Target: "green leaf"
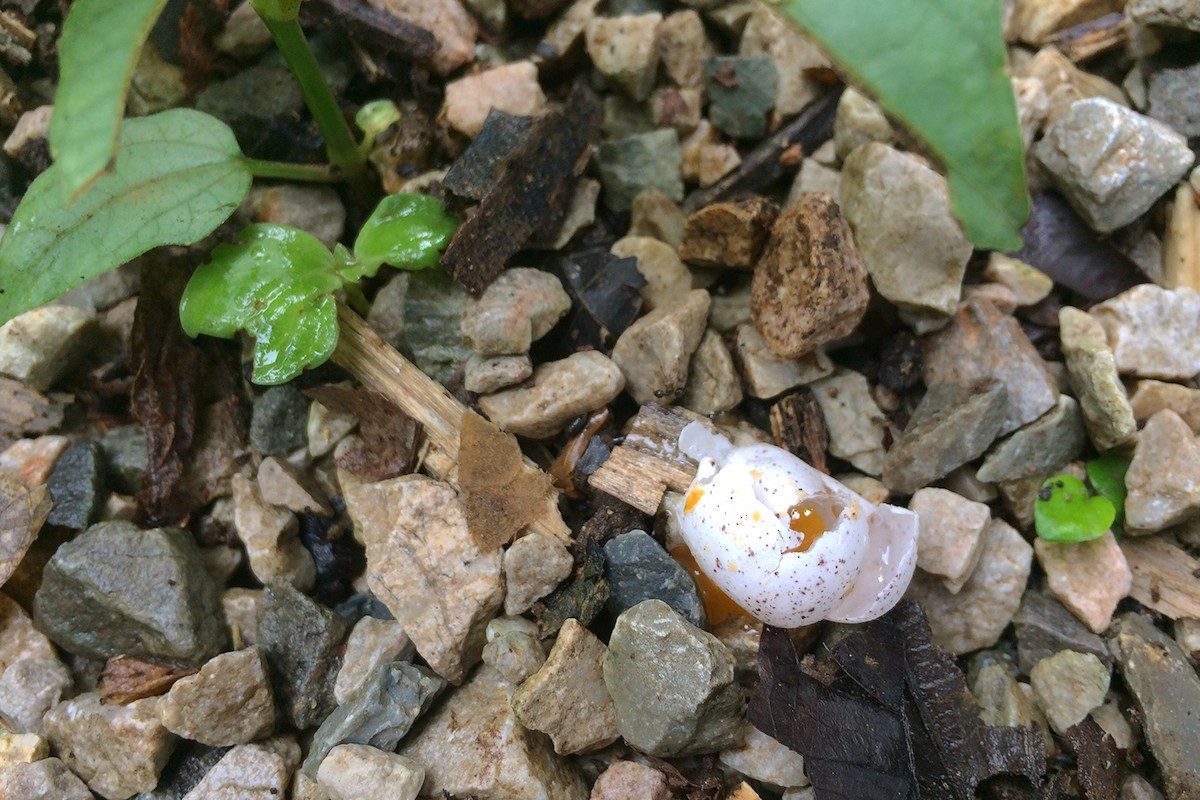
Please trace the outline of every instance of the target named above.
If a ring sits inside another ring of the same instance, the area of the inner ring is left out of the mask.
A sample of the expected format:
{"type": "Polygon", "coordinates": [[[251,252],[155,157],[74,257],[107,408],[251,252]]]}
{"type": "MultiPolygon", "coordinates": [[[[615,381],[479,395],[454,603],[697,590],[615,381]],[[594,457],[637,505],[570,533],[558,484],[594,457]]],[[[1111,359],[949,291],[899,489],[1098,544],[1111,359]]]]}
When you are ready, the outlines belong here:
{"type": "Polygon", "coordinates": [[[292,379],[308,367],[317,366],[330,358],[338,340],[335,300],[331,294],[343,284],[336,273],[334,256],[310,233],[275,224],[253,224],[242,231],[236,243],[215,247],[211,261],[199,267],[193,274],[181,298],[180,313],[183,328],[191,337],[201,333],[230,339],[241,329],[255,337],[253,381],[260,384],[277,384],[292,379]]]}
{"type": "Polygon", "coordinates": [[[298,17],[301,0],[250,0],[250,4],[255,11],[265,22],[286,22],[294,20],[298,17]]]}
{"type": "Polygon", "coordinates": [[[0,324],[24,311],[50,301],[65,292],[160,245],[188,245],[205,237],[232,214],[249,190],[251,179],[230,128],[211,116],[189,109],[177,109],[125,122],[115,170],[101,178],[81,199],[68,205],[62,201],[61,173],[57,164],[41,174],[28,189],[0,243],[0,324]]]}
{"type": "Polygon", "coordinates": [[[1080,542],[1098,538],[1111,528],[1115,517],[1115,508],[1109,500],[1101,496],[1092,496],[1082,481],[1070,475],[1057,475],[1045,481],[1035,501],[1035,528],[1038,536],[1049,541],[1060,542],[1080,542]]]}
{"type": "Polygon", "coordinates": [[[436,199],[422,195],[398,194],[385,197],[363,225],[354,245],[354,254],[358,263],[342,274],[349,280],[374,275],[381,264],[386,263],[396,267],[413,270],[436,265],[441,252],[458,226],[457,219],[447,214],[436,199]]]}
{"type": "Polygon", "coordinates": [[[1087,471],[1090,482],[1097,492],[1111,503],[1115,510],[1115,524],[1122,528],[1124,524],[1124,510],[1127,493],[1125,479],[1130,463],[1129,459],[1110,453],[1087,462],[1087,471]]]}
{"type": "Polygon", "coordinates": [[[167,0],[75,0],[64,22],[58,48],[60,74],[49,132],[50,148],[60,170],[64,197],[72,198],[109,169],[116,155],[128,88],[143,45],[167,0]]]}
{"type": "Polygon", "coordinates": [[[841,68],[879,100],[883,107],[925,141],[948,170],[953,212],[976,247],[1012,251],[1022,246],[1019,230],[1031,211],[1025,176],[1023,147],[1010,80],[1003,69],[1005,55],[999,0],[782,0],[781,7],[825,47],[841,68]]]}

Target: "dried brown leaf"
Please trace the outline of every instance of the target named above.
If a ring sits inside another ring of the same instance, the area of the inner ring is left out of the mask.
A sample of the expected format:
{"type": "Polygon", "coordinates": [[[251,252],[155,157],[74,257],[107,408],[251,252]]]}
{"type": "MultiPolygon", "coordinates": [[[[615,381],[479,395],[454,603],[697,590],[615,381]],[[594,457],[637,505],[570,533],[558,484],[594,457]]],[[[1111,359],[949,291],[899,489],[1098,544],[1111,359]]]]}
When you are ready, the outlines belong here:
{"type": "Polygon", "coordinates": [[[0,474],[0,586],[4,585],[15,571],[43,525],[53,505],[46,487],[41,485],[30,489],[0,474]]]}
{"type": "Polygon", "coordinates": [[[1123,771],[1123,759],[1114,739],[1101,728],[1092,717],[1088,716],[1081,722],[1067,730],[1064,737],[1071,750],[1077,755],[1077,777],[1083,789],[1086,800],[1119,800],[1119,784],[1123,771]]]}
{"type": "Polygon", "coordinates": [[[418,449],[420,425],[379,392],[362,389],[350,389],[334,386],[322,386],[304,391],[306,395],[333,410],[351,414],[359,419],[360,445],[345,453],[337,461],[338,465],[365,481],[373,482],[393,478],[413,471],[418,449]]]}
{"type": "Polygon", "coordinates": [[[468,411],[463,414],[458,458],[459,484],[464,502],[468,527],[478,547],[485,553],[507,543],[536,516],[551,488],[550,476],[525,466],[517,439],[474,412],[468,411]]]}
{"type": "Polygon", "coordinates": [[[100,676],[98,690],[103,703],[113,705],[125,705],[134,701],[163,694],[181,678],[196,672],[195,668],[176,665],[166,665],[143,661],[125,656],[117,656],[107,660],[100,676]]]}

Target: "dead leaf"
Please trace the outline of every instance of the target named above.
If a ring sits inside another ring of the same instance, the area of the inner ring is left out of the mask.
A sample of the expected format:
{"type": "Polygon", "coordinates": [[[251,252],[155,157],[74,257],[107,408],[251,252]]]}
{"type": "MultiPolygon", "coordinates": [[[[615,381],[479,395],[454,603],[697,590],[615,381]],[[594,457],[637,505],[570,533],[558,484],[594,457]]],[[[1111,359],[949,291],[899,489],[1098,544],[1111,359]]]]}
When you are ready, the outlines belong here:
{"type": "Polygon", "coordinates": [[[157,664],[123,656],[117,656],[107,660],[100,676],[98,689],[103,703],[111,705],[125,705],[140,699],[164,694],[181,678],[197,672],[195,668],[183,666],[157,664]]]}
{"type": "Polygon", "coordinates": [[[508,544],[516,534],[536,517],[552,487],[550,477],[543,472],[526,467],[517,439],[473,411],[463,413],[458,458],[459,487],[462,494],[469,531],[481,551],[485,553],[508,544]]]}
{"type": "Polygon", "coordinates": [[[53,505],[47,488],[43,485],[29,489],[0,474],[0,586],[4,585],[15,571],[40,530],[51,510],[53,505]]]}
{"type": "Polygon", "coordinates": [[[351,414],[359,419],[361,444],[339,457],[336,464],[365,481],[372,482],[393,478],[413,471],[418,449],[420,425],[380,393],[364,389],[349,389],[328,385],[305,390],[304,394],[333,410],[351,414]]]}

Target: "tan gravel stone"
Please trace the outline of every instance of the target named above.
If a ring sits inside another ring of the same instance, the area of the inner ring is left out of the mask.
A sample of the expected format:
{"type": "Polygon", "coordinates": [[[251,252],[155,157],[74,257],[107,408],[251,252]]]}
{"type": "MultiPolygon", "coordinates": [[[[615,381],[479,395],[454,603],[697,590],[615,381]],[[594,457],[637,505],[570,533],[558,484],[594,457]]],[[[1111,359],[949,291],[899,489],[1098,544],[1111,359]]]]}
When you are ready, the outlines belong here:
{"type": "Polygon", "coordinates": [[[534,531],[518,539],[505,551],[503,558],[506,588],[505,613],[514,616],[528,611],[535,601],[547,595],[571,574],[574,564],[573,558],[561,541],[534,531]]]}
{"type": "Polygon", "coordinates": [[[1186,380],[1200,373],[1200,292],[1190,288],[1166,289],[1150,284],[1141,284],[1095,306],[1089,311],[1105,330],[1118,370],[1123,374],[1168,380],[1186,380]]]}
{"type": "Polygon", "coordinates": [[[1016,0],[1013,21],[1017,34],[1024,42],[1035,45],[1042,44],[1055,32],[1073,25],[1093,20],[1112,12],[1120,11],[1124,3],[1115,0],[1016,0]]]}
{"type": "Polygon", "coordinates": [[[653,87],[659,58],[657,47],[657,32],[663,21],[660,13],[637,14],[611,17],[594,17],[588,21],[585,29],[586,49],[594,65],[600,73],[635,100],[645,100],[653,87]]]}
{"type": "Polygon", "coordinates": [[[670,307],[682,301],[693,288],[693,275],[671,245],[650,237],[630,235],[617,240],[610,249],[611,253],[620,258],[633,257],[637,259],[637,269],[648,283],[638,291],[643,300],[643,311],[649,312],[657,308],[670,307]]]}
{"type": "Polygon", "coordinates": [[[11,476],[24,487],[31,488],[44,484],[51,474],[59,456],[70,446],[70,438],[59,435],[46,435],[30,439],[20,439],[0,453],[0,471],[11,476]]]}
{"type": "Polygon", "coordinates": [[[532,343],[548,333],[571,306],[571,301],[557,277],[551,273],[533,268],[516,267],[503,271],[478,299],[469,300],[463,314],[461,328],[463,338],[470,347],[482,355],[518,355],[527,353],[532,343]]]}
{"type": "Polygon", "coordinates": [[[1141,432],[1126,478],[1127,496],[1125,508],[1128,533],[1152,533],[1200,514],[1200,444],[1185,422],[1173,411],[1165,409],[1152,416],[1141,432]]]}
{"type": "Polygon", "coordinates": [[[1062,348],[1071,385],[1080,405],[1086,427],[1094,445],[1101,451],[1109,450],[1129,440],[1136,432],[1136,424],[1125,389],[1120,380],[1112,353],[1105,340],[1103,330],[1099,323],[1088,313],[1068,306],[1060,310],[1059,319],[1062,348]]]}
{"type": "Polygon", "coordinates": [[[1034,699],[1055,732],[1061,735],[1080,722],[1094,709],[1102,705],[1110,683],[1109,668],[1093,654],[1063,650],[1053,655],[1042,659],[1031,669],[1030,680],[1034,699]]]}
{"type": "Polygon", "coordinates": [[[87,345],[87,333],[95,318],[95,313],[68,306],[50,305],[24,312],[0,326],[0,373],[22,382],[35,391],[45,391],[69,368],[87,345]]]}
{"type": "Polygon", "coordinates": [[[665,773],[634,761],[614,761],[598,778],[592,789],[589,800],[673,800],[676,795],[670,790],[665,773]]]}
{"type": "Polygon", "coordinates": [[[526,354],[516,355],[482,356],[477,353],[471,355],[465,363],[464,376],[464,386],[468,391],[483,394],[491,393],[519,383],[532,375],[533,369],[531,358],[526,354]]]}
{"type": "MultiPolygon", "coordinates": [[[[771,128],[805,108],[823,92],[820,82],[809,76],[810,70],[833,67],[828,58],[814,42],[802,34],[797,27],[783,18],[778,10],[758,3],[749,3],[739,42],[739,56],[769,55],[774,61],[779,73],[771,128]]],[[[729,3],[724,8],[733,9],[739,3],[729,3]]]]}
{"type": "Polygon", "coordinates": [[[288,461],[275,457],[267,457],[260,463],[257,478],[260,495],[265,503],[285,508],[297,513],[310,512],[325,516],[333,516],[333,511],[319,486],[312,482],[306,474],[288,461]]]}
{"type": "Polygon", "coordinates": [[[35,628],[31,617],[20,605],[5,594],[0,593],[0,675],[7,666],[25,659],[57,659],[57,651],[46,636],[35,628]]]}
{"type": "Polygon", "coordinates": [[[450,82],[445,86],[445,98],[441,113],[449,126],[472,139],[479,133],[488,114],[494,109],[518,116],[534,116],[545,107],[546,98],[538,82],[538,70],[531,61],[516,61],[450,82]]]}
{"type": "Polygon", "coordinates": [[[360,532],[367,551],[367,586],[387,606],[431,668],[452,683],[461,683],[483,649],[486,624],[504,601],[500,550],[481,554],[467,527],[463,502],[449,484],[419,475],[407,475],[392,480],[354,486],[346,491],[347,511],[360,532]]]}
{"type": "Polygon", "coordinates": [[[640,193],[633,199],[629,236],[644,236],[657,239],[677,249],[681,244],[686,218],[677,204],[657,190],[648,190],[640,193]]]}
{"type": "Polygon", "coordinates": [[[990,646],[996,643],[1018,609],[1029,576],[1034,550],[1016,530],[1001,520],[993,519],[984,530],[982,550],[976,569],[958,594],[952,594],[942,583],[941,578],[918,571],[906,595],[923,606],[928,616],[935,643],[957,655],[990,646]]]}
{"type": "Polygon", "coordinates": [[[445,75],[474,58],[477,27],[473,19],[458,0],[368,0],[368,4],[373,8],[414,24],[432,33],[438,46],[431,59],[431,65],[438,74],[445,75]]]}
{"type": "Polygon", "coordinates": [[[380,619],[368,616],[361,619],[355,624],[347,640],[343,661],[335,682],[334,695],[339,704],[347,702],[357,689],[380,665],[398,660],[411,658],[414,648],[408,636],[396,621],[380,619]]]}
{"type": "Polygon", "coordinates": [[[618,395],[625,385],[625,378],[620,369],[613,361],[596,351],[583,351],[558,361],[549,362],[538,366],[528,382],[479,398],[479,407],[493,422],[506,431],[533,438],[546,438],[559,432],[571,419],[607,404],[618,395]]]}
{"type": "Polygon", "coordinates": [[[322,762],[318,770],[319,783],[333,800],[413,800],[419,795],[426,771],[413,760],[368,745],[358,744],[344,744],[334,747],[322,762]]]}
{"type": "Polygon", "coordinates": [[[844,459],[866,474],[878,477],[883,470],[886,454],[884,448],[885,418],[871,394],[869,385],[864,375],[845,369],[812,384],[813,395],[821,409],[829,435],[829,453],[844,459]]]}
{"type": "Polygon", "coordinates": [[[277,800],[282,797],[300,760],[300,747],[292,737],[279,736],[256,743],[238,745],[227,752],[181,800],[277,800]]]}
{"type": "Polygon", "coordinates": [[[805,775],[803,757],[777,740],[747,724],[745,739],[740,746],[722,751],[719,756],[721,763],[746,777],[780,788],[802,787],[809,785],[809,778],[805,775]]]}
{"type": "Polygon", "coordinates": [[[1094,632],[1101,633],[1107,630],[1118,602],[1129,594],[1132,583],[1132,573],[1124,555],[1110,530],[1100,538],[1086,542],[1050,542],[1039,537],[1034,540],[1035,553],[1046,574],[1048,587],[1055,596],[1094,632]]]}
{"type": "Polygon", "coordinates": [[[232,483],[235,507],[234,518],[238,537],[245,545],[250,567],[255,576],[264,583],[276,578],[286,580],[301,591],[309,591],[315,583],[315,566],[311,555],[298,539],[298,520],[291,511],[267,504],[263,499],[256,483],[244,474],[234,475],[232,483]]]}
{"type": "Polygon", "coordinates": [[[800,359],[780,359],[770,352],[753,324],[738,325],[735,347],[748,393],[753,397],[764,399],[773,398],[794,387],[816,381],[833,373],[833,364],[823,350],[818,349],[800,359]]]}
{"type": "Polygon", "coordinates": [[[659,308],[638,319],[619,336],[612,352],[612,361],[621,369],[629,393],[639,404],[656,403],[665,405],[675,402],[686,384],[689,362],[704,332],[710,303],[709,294],[703,290],[693,290],[684,296],[679,303],[659,308]]]}
{"type": "Polygon", "coordinates": [[[94,796],[79,777],[72,773],[59,758],[46,758],[30,763],[16,762],[5,764],[0,763],[0,797],[11,798],[15,800],[94,800],[94,796]]]}
{"type": "Polygon", "coordinates": [[[858,147],[871,142],[886,144],[893,144],[897,138],[895,132],[882,109],[877,103],[852,87],[848,87],[839,98],[834,124],[833,139],[838,159],[843,161],[858,147]]]}
{"type": "Polygon", "coordinates": [[[951,593],[958,594],[975,568],[982,552],[982,534],[990,520],[990,509],[982,503],[972,501],[945,489],[937,488],[921,488],[913,495],[908,508],[918,514],[919,521],[918,556],[918,567],[927,572],[943,577],[943,583],[951,593]]]}
{"type": "Polygon", "coordinates": [[[705,331],[700,343],[689,364],[687,381],[680,404],[690,410],[706,415],[728,411],[740,404],[743,398],[741,383],[730,353],[721,335],[710,329],[705,331]]]}
{"type": "Polygon", "coordinates": [[[235,587],[222,592],[221,603],[226,622],[232,634],[235,628],[243,643],[248,644],[256,644],[258,640],[257,632],[259,612],[262,602],[263,590],[235,587]]]}
{"type": "Polygon", "coordinates": [[[687,219],[679,252],[680,258],[689,263],[705,267],[722,267],[753,270],[772,230],[772,226],[778,214],[778,207],[764,198],[754,196],[742,200],[713,203],[695,212],[687,219]]]}
{"type": "Polygon", "coordinates": [[[685,9],[666,16],[659,27],[657,47],[665,75],[678,86],[684,88],[702,89],[704,85],[703,70],[703,60],[714,52],[701,18],[695,10],[685,9]]]}
{"type": "Polygon", "coordinates": [[[1053,280],[1044,273],[1023,262],[998,252],[991,252],[984,274],[987,279],[1004,285],[1013,292],[1018,305],[1023,306],[1034,305],[1044,299],[1053,288],[1053,280]]]}
{"type": "Polygon", "coordinates": [[[7,764],[16,762],[29,763],[47,758],[49,754],[49,746],[45,738],[37,734],[29,733],[16,733],[0,732],[0,768],[7,764]]]}
{"type": "Polygon", "coordinates": [[[198,673],[179,679],[161,700],[159,711],[161,722],[168,730],[184,738],[212,746],[227,746],[247,743],[269,735],[275,727],[275,707],[263,654],[256,647],[220,654],[209,660],[198,673]]]}
{"type": "Polygon", "coordinates": [[[1200,390],[1183,385],[1148,379],[1139,381],[1129,401],[1135,420],[1139,423],[1143,423],[1162,409],[1170,409],[1180,416],[1194,432],[1200,434],[1200,390]]]}

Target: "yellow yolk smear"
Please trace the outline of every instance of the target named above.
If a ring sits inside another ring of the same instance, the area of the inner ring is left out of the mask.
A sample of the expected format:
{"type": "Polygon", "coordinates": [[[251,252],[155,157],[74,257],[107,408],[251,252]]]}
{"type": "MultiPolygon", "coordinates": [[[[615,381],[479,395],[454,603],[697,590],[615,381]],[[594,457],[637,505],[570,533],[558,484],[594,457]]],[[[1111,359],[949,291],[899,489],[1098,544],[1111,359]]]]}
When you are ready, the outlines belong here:
{"type": "Polygon", "coordinates": [[[782,552],[787,553],[797,552],[801,553],[806,552],[818,541],[821,536],[828,532],[828,527],[826,522],[818,511],[812,506],[802,502],[792,506],[788,509],[789,529],[801,535],[801,543],[782,552]]]}
{"type": "Polygon", "coordinates": [[[750,614],[727,595],[700,569],[690,549],[685,545],[680,545],[669,550],[670,555],[693,576],[707,615],[710,626],[718,624],[732,616],[750,616],[750,614]]]}

